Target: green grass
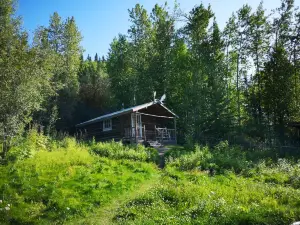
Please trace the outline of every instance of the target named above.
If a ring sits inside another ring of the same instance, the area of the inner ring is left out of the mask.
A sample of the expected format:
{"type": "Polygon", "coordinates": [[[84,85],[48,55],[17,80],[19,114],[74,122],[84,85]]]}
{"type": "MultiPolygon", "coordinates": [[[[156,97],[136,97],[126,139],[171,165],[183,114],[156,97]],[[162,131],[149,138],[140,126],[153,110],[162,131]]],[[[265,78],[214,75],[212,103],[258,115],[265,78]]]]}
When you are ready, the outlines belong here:
{"type": "Polygon", "coordinates": [[[300,219],[300,201],[299,197],[300,191],[290,188],[277,185],[255,182],[233,174],[223,175],[218,175],[211,177],[201,172],[181,172],[167,171],[164,175],[159,185],[147,192],[128,202],[119,208],[118,212],[114,217],[114,222],[121,224],[287,224],[300,219]]]}
{"type": "Polygon", "coordinates": [[[126,146],[116,142],[102,143],[77,143],[73,138],[66,138],[60,141],[53,140],[34,131],[30,131],[25,138],[10,150],[8,164],[0,166],[0,224],[289,224],[300,219],[300,163],[294,158],[279,158],[270,151],[255,151],[249,152],[223,142],[213,148],[202,146],[197,146],[191,149],[175,146],[166,154],[166,167],[162,170],[157,167],[158,154],[155,150],[142,147],[126,146]]]}
{"type": "MultiPolygon", "coordinates": [[[[50,149],[51,150],[40,149],[35,145],[39,142],[32,141],[30,147],[35,149],[33,153],[28,154],[24,157],[23,151],[30,152],[26,148],[27,144],[21,145],[21,149],[15,150],[10,154],[14,154],[16,161],[12,162],[5,166],[0,166],[0,200],[2,200],[0,207],[0,223],[11,224],[38,224],[63,222],[74,216],[85,216],[96,209],[103,207],[126,192],[133,191],[148,180],[150,180],[159,173],[155,164],[146,162],[126,159],[115,159],[107,157],[103,157],[93,153],[90,146],[82,144],[77,144],[74,139],[67,138],[50,149]],[[9,210],[6,208],[9,203],[9,210]],[[18,155],[23,156],[18,159],[18,155]]],[[[107,143],[108,149],[117,143],[107,143]]],[[[52,145],[49,142],[44,145],[52,145]]],[[[142,152],[139,148],[136,152],[142,152]]],[[[136,149],[131,149],[132,153],[136,149]]]]}
{"type": "Polygon", "coordinates": [[[83,217],[76,217],[67,222],[66,224],[80,224],[85,225],[100,224],[109,224],[113,223],[113,221],[114,217],[121,206],[127,202],[146,192],[150,190],[157,185],[160,181],[160,174],[158,173],[154,175],[153,175],[148,179],[144,182],[136,187],[133,191],[129,191],[113,199],[110,203],[105,205],[104,207],[100,207],[99,209],[94,211],[91,216],[83,217]]]}

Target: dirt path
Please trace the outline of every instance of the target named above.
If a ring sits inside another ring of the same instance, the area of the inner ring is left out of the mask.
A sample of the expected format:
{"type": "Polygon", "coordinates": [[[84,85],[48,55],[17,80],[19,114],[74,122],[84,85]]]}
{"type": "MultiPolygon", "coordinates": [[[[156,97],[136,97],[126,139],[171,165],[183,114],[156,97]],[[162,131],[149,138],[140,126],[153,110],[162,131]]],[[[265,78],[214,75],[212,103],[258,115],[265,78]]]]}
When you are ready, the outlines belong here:
{"type": "Polygon", "coordinates": [[[164,154],[170,149],[168,148],[159,148],[156,150],[158,150],[160,158],[159,164],[159,168],[163,169],[165,166],[165,158],[164,154]]]}
{"type": "Polygon", "coordinates": [[[123,205],[125,203],[146,192],[150,189],[154,187],[158,182],[160,177],[160,174],[156,174],[156,175],[147,180],[143,183],[135,190],[129,191],[123,194],[111,202],[95,211],[83,218],[75,218],[70,221],[69,221],[64,224],[70,224],[91,225],[106,225],[113,224],[112,220],[115,214],[119,207],[123,205]]]}

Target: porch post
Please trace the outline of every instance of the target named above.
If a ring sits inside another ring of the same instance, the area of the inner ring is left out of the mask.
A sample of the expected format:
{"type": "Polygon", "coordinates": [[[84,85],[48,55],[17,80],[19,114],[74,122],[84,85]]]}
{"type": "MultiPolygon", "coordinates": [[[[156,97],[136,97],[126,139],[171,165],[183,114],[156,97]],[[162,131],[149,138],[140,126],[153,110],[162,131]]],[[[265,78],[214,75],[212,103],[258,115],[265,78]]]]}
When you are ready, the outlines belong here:
{"type": "Polygon", "coordinates": [[[135,140],[136,144],[138,144],[138,140],[137,131],[138,133],[137,128],[137,114],[135,111],[135,140]]]}
{"type": "Polygon", "coordinates": [[[144,141],[146,141],[146,135],[145,124],[144,127],[144,141]]]}
{"type": "Polygon", "coordinates": [[[176,123],[176,117],[174,117],[174,122],[175,136],[175,144],[177,144],[177,136],[176,123]]]}

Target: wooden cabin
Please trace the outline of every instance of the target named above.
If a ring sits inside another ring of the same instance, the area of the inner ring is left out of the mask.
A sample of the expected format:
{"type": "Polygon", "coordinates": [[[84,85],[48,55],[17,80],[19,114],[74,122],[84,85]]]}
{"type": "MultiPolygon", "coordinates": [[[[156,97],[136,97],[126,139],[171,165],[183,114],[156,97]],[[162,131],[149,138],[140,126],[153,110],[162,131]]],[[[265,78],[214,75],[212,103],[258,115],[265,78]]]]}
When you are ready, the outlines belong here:
{"type": "Polygon", "coordinates": [[[176,133],[176,114],[169,109],[160,101],[156,100],[156,101],[151,102],[104,115],[76,125],[77,130],[85,135],[89,139],[94,137],[97,141],[104,141],[111,140],[122,141],[125,143],[143,143],[148,145],[177,144],[176,133]]]}

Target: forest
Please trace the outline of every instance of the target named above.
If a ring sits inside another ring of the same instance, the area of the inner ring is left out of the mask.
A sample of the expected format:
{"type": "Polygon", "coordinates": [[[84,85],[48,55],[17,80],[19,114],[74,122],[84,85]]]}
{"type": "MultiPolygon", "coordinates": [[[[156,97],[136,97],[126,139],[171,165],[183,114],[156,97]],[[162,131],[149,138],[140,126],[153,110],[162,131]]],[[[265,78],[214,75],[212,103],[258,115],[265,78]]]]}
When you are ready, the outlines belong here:
{"type": "Polygon", "coordinates": [[[84,56],[84,50],[81,44],[83,37],[74,17],[62,18],[56,11],[50,16],[48,25],[37,27],[32,37],[22,26],[22,19],[16,13],[18,1],[12,0],[0,0],[0,223],[7,224],[209,224],[288,224],[300,219],[299,140],[300,116],[300,10],[293,0],[281,0],[280,4],[267,11],[262,1],[256,8],[245,5],[231,15],[223,29],[219,28],[213,9],[210,5],[199,4],[189,12],[182,11],[178,3],[155,4],[149,13],[140,3],[128,10],[130,24],[127,33],[116,36],[112,41],[107,55],[84,56]],[[177,127],[177,139],[180,145],[171,147],[165,156],[166,165],[164,169],[158,168],[159,155],[155,149],[138,146],[127,146],[114,141],[106,143],[77,139],[75,125],[79,123],[110,112],[152,101],[154,91],[159,96],[166,94],[165,104],[179,116],[177,127]]]}
{"type": "Polygon", "coordinates": [[[15,137],[22,134],[31,123],[41,125],[46,134],[55,135],[60,132],[74,133],[74,125],[100,115],[136,105],[148,102],[153,99],[153,92],[157,91],[157,96],[167,94],[166,105],[179,115],[179,138],[182,143],[193,143],[209,139],[221,140],[235,137],[236,140],[260,142],[280,145],[287,141],[297,142],[297,130],[288,125],[299,121],[299,113],[300,101],[299,97],[300,13],[292,0],[283,1],[268,16],[262,3],[252,10],[247,4],[232,14],[223,30],[219,29],[212,7],[202,5],[196,6],[188,13],[182,12],[176,3],[172,8],[166,4],[162,6],[155,5],[150,13],[138,4],[129,11],[130,26],[126,34],[121,34],[112,40],[108,55],[83,58],[82,38],[73,16],[64,20],[56,12],[51,16],[47,27],[38,27],[34,34],[33,42],[29,43],[28,34],[21,26],[21,19],[15,15],[15,1],[5,0],[1,3],[1,66],[0,132],[8,147],[15,137]]]}

